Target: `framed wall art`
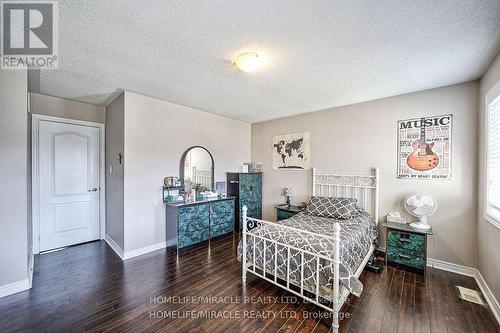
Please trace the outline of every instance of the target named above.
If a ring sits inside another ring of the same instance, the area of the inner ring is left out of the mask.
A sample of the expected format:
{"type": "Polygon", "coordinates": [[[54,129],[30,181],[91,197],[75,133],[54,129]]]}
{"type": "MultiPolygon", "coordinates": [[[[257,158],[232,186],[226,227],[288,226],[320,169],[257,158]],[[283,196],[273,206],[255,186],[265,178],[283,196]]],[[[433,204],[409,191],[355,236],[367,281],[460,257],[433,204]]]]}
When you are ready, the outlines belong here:
{"type": "Polygon", "coordinates": [[[445,115],[402,120],[397,122],[398,130],[398,173],[397,177],[400,179],[426,179],[447,180],[451,179],[451,143],[453,115],[445,115]]]}
{"type": "Polygon", "coordinates": [[[273,152],[273,170],[288,170],[292,169],[299,170],[305,170],[310,168],[310,132],[304,132],[302,133],[297,133],[284,135],[274,136],[272,144],[273,152]]]}

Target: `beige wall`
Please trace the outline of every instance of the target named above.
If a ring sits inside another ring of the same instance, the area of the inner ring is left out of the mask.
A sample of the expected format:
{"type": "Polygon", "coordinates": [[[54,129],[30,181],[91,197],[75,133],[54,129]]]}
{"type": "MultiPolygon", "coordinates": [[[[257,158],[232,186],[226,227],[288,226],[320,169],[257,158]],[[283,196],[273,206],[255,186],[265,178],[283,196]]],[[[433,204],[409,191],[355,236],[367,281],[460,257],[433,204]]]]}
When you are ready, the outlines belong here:
{"type": "Polygon", "coordinates": [[[101,123],[105,123],[106,117],[105,107],[83,103],[61,98],[50,96],[34,93],[30,93],[31,105],[31,112],[37,114],[86,121],[101,123]]]}
{"type": "MultiPolygon", "coordinates": [[[[179,176],[180,157],[189,146],[200,145],[208,149],[213,155],[215,162],[215,179],[224,181],[226,171],[237,171],[239,164],[250,160],[251,130],[250,124],[171,103],[125,91],[123,108],[125,112],[123,137],[124,147],[124,174],[123,178],[124,198],[124,245],[123,250],[128,251],[148,246],[157,245],[166,241],[165,220],[165,206],[162,200],[162,184],[164,176],[179,176]]],[[[107,128],[120,121],[107,118],[107,128]]],[[[111,185],[106,191],[115,191],[115,186],[111,185]]],[[[108,164],[113,158],[108,150],[108,164]]],[[[173,242],[170,238],[168,246],[173,242]]],[[[108,116],[111,111],[108,106],[108,116]]]]}
{"type": "Polygon", "coordinates": [[[162,201],[162,182],[164,177],[170,175],[178,176],[181,155],[190,146],[201,145],[211,152],[215,161],[215,180],[225,180],[226,171],[236,171],[239,164],[250,160],[251,130],[250,124],[133,93],[125,92],[125,240],[125,251],[159,243],[165,241],[165,206],[162,201]]]}
{"type": "Polygon", "coordinates": [[[106,233],[122,250],[124,246],[124,226],[123,222],[124,206],[124,165],[119,163],[118,154],[123,154],[124,150],[124,95],[123,93],[110,104],[106,107],[106,128],[105,132],[106,136],[105,150],[106,170],[106,233]]]}
{"type": "MultiPolygon", "coordinates": [[[[275,219],[274,205],[283,201],[280,192],[284,186],[292,187],[292,202],[307,201],[311,193],[311,171],[272,171],[272,136],[305,131],[311,132],[311,165],[320,172],[343,173],[368,173],[371,167],[380,167],[380,220],[383,221],[386,213],[395,210],[402,212],[401,201],[405,194],[416,191],[424,191],[433,194],[439,202],[439,210],[429,219],[435,234],[429,241],[429,257],[468,266],[475,267],[477,262],[476,224],[477,210],[476,189],[477,179],[477,165],[478,82],[471,82],[462,84],[316,112],[252,125],[252,162],[263,162],[264,174],[264,218],[275,219]],[[397,167],[396,142],[397,138],[396,121],[404,119],[446,114],[454,114],[453,133],[453,181],[401,180],[396,179],[397,167]]],[[[381,246],[386,246],[382,234],[381,246]]]]}
{"type": "Polygon", "coordinates": [[[27,140],[28,136],[27,89],[27,74],[25,70],[2,70],[0,76],[0,200],[0,293],[3,286],[7,284],[23,281],[27,284],[28,274],[29,244],[28,240],[28,181],[29,172],[28,157],[28,147],[27,140]]]}
{"type": "Polygon", "coordinates": [[[480,271],[498,301],[500,299],[500,257],[499,253],[500,247],[500,230],[484,219],[484,162],[485,158],[484,149],[484,121],[485,99],[488,92],[496,83],[500,81],[500,54],[499,54],[482,77],[480,84],[479,104],[480,106],[480,120],[479,124],[480,132],[479,143],[481,147],[480,163],[479,168],[479,212],[477,229],[478,257],[478,266],[480,271]]]}

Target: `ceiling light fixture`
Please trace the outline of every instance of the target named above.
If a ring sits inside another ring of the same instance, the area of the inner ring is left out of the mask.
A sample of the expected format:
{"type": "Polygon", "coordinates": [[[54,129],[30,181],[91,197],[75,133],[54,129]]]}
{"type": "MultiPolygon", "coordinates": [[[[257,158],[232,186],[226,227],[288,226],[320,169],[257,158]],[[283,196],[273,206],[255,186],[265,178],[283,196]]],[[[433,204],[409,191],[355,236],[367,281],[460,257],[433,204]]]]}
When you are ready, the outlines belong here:
{"type": "Polygon", "coordinates": [[[257,54],[258,53],[251,52],[247,52],[239,55],[238,56],[233,64],[241,70],[245,72],[252,72],[256,70],[261,67],[262,63],[262,57],[257,54]]]}

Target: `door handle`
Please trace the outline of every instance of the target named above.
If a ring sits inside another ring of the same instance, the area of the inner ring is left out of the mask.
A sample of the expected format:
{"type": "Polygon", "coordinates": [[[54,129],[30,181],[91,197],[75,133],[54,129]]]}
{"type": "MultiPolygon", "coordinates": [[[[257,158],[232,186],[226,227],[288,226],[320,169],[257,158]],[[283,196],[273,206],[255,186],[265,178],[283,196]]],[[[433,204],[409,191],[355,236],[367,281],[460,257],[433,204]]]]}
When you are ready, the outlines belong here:
{"type": "Polygon", "coordinates": [[[88,192],[95,192],[99,189],[97,188],[91,188],[93,189],[88,189],[88,192]]]}

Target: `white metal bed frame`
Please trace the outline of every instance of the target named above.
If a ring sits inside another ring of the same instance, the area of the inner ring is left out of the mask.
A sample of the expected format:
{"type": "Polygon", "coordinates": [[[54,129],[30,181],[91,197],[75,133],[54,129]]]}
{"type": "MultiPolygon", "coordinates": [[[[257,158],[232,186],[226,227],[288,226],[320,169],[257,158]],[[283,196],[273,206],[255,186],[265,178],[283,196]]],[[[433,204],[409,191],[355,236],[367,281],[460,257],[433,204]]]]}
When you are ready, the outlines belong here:
{"type": "MultiPolygon", "coordinates": [[[[349,293],[346,287],[341,294],[339,291],[340,239],[340,232],[341,228],[339,223],[334,224],[334,236],[318,235],[325,238],[333,239],[335,246],[334,258],[329,257],[261,236],[250,232],[254,227],[268,224],[276,228],[290,228],[297,232],[297,229],[274,222],[247,217],[247,207],[243,205],[242,210],[243,229],[242,242],[242,282],[246,283],[247,271],[272,283],[322,308],[333,313],[332,330],[338,333],[339,323],[339,312],[349,293]],[[320,298],[325,298],[320,295],[320,259],[331,261],[334,265],[333,276],[333,293],[330,307],[321,303],[320,298]],[[274,256],[274,272],[266,272],[267,263],[266,258],[266,246],[274,246],[275,255],[279,246],[287,249],[287,266],[286,285],[278,282],[279,277],[277,273],[278,255],[274,256]],[[316,263],[316,280],[315,292],[313,296],[304,295],[304,290],[309,291],[304,286],[304,254],[315,257],[316,263]],[[290,250],[298,251],[301,257],[300,272],[301,279],[300,287],[290,282],[290,250]],[[255,239],[263,239],[263,256],[262,273],[256,269],[255,260],[255,239]],[[253,259],[247,261],[247,234],[251,234],[253,241],[253,259]],[[291,285],[299,288],[301,292],[291,289],[291,285]],[[269,278],[265,274],[270,274],[274,278],[269,278]]],[[[373,216],[378,226],[379,180],[379,169],[375,167],[370,175],[353,175],[319,174],[312,168],[312,195],[334,197],[346,197],[358,199],[358,204],[373,216]]],[[[366,256],[355,273],[356,278],[360,275],[374,249],[373,243],[366,256]]],[[[304,237],[311,234],[319,236],[309,231],[301,230],[304,237]]]]}

